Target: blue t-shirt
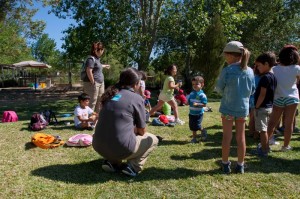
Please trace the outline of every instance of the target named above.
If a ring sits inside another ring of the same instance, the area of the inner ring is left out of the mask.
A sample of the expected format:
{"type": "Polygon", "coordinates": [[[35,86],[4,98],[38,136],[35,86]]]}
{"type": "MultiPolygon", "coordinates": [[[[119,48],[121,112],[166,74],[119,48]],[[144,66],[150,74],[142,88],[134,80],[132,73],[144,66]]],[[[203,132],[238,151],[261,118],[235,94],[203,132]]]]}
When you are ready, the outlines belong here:
{"type": "Polygon", "coordinates": [[[189,107],[189,114],[192,115],[199,115],[204,113],[204,111],[203,107],[194,106],[195,101],[197,103],[207,104],[207,98],[203,90],[198,91],[193,90],[190,94],[188,99],[189,107]]]}
{"type": "Polygon", "coordinates": [[[273,73],[269,72],[265,74],[261,77],[261,78],[256,89],[254,97],[254,105],[256,105],[257,101],[261,91],[261,87],[266,88],[266,94],[264,99],[261,105],[260,104],[260,108],[272,108],[274,99],[274,96],[275,90],[277,86],[277,82],[276,78],[273,73]]]}

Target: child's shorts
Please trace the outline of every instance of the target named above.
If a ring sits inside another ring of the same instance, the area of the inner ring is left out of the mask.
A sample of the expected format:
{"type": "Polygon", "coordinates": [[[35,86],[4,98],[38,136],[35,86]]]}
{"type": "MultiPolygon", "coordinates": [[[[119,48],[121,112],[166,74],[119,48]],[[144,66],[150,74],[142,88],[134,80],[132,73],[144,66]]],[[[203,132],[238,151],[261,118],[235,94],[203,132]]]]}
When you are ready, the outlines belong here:
{"type": "Polygon", "coordinates": [[[197,131],[202,129],[202,125],[203,115],[204,114],[194,115],[189,114],[189,127],[191,131],[197,131]]]}
{"type": "Polygon", "coordinates": [[[237,117],[229,115],[222,114],[221,117],[223,119],[237,121],[247,121],[247,116],[245,117],[237,117]]]}
{"type": "MultiPolygon", "coordinates": [[[[78,123],[80,124],[75,125],[75,128],[81,130],[85,129],[88,127],[83,128],[81,124],[83,123],[78,123]]],[[[93,123],[92,122],[88,122],[90,126],[93,126],[93,123]]]]}
{"type": "Polygon", "coordinates": [[[255,109],[255,130],[258,131],[265,131],[266,133],[267,129],[267,128],[270,116],[272,112],[272,108],[261,108],[259,109],[255,109]]]}
{"type": "Polygon", "coordinates": [[[299,99],[295,98],[287,97],[282,97],[275,99],[273,103],[273,105],[276,105],[278,107],[285,107],[289,105],[296,104],[300,103],[299,102],[299,99]]]}

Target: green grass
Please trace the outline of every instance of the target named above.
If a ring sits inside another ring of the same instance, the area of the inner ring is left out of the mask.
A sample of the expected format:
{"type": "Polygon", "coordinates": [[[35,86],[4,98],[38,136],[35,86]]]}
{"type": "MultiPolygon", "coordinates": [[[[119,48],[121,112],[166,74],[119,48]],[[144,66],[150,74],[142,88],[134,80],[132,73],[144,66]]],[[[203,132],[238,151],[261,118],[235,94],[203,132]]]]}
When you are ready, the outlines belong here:
{"type": "MultiPolygon", "coordinates": [[[[31,99],[24,97],[28,100],[0,100],[1,104],[0,111],[11,109],[15,110],[20,117],[20,121],[16,123],[0,123],[0,154],[1,158],[0,165],[0,198],[107,198],[298,198],[300,191],[300,153],[299,134],[293,135],[291,144],[295,150],[284,153],[279,151],[280,146],[272,147],[273,151],[268,158],[262,159],[249,155],[245,156],[248,167],[244,175],[237,174],[223,175],[219,169],[219,163],[221,156],[221,148],[222,130],[220,116],[218,112],[219,102],[208,103],[213,108],[213,112],[206,113],[203,123],[209,134],[208,141],[200,144],[190,144],[190,132],[188,126],[188,107],[180,107],[180,117],[187,122],[184,126],[168,127],[158,127],[148,126],[148,131],[154,134],[162,136],[164,140],[154,152],[150,155],[143,172],[134,179],[120,174],[105,173],[101,169],[101,163],[103,159],[91,147],[83,148],[73,148],[61,147],[50,150],[45,150],[33,147],[29,140],[34,133],[27,128],[32,112],[50,108],[56,111],[58,116],[63,113],[72,113],[73,109],[76,104],[76,97],[61,100],[49,99],[31,99]]],[[[60,136],[65,140],[78,132],[72,127],[64,126],[62,121],[59,125],[47,128],[43,132],[60,136]]],[[[233,138],[231,154],[231,160],[234,166],[236,162],[236,143],[233,138]]],[[[256,143],[247,137],[247,152],[256,147],[256,143]]],[[[72,120],[72,117],[68,118],[57,117],[60,121],[72,120]]],[[[277,139],[282,143],[283,136],[277,139]]],[[[90,131],[82,131],[86,133],[93,133],[90,131]]]]}

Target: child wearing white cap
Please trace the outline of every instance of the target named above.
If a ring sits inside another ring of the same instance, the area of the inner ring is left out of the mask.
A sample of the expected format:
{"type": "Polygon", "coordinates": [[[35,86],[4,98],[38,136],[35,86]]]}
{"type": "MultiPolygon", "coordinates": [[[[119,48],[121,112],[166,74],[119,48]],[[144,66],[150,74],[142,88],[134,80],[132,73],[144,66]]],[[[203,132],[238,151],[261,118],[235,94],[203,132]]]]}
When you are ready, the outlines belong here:
{"type": "Polygon", "coordinates": [[[250,95],[254,93],[255,89],[255,83],[253,70],[247,66],[250,56],[250,52],[245,48],[241,42],[236,41],[232,41],[227,43],[222,53],[228,66],[223,69],[219,77],[217,84],[217,89],[222,95],[221,103],[219,110],[221,114],[223,130],[222,149],[222,169],[225,174],[229,174],[231,171],[230,167],[231,163],[229,160],[230,146],[232,138],[232,127],[235,122],[236,133],[237,149],[238,160],[235,170],[238,173],[244,173],[244,161],[246,149],[245,136],[245,124],[249,111],[249,101],[250,95]]]}

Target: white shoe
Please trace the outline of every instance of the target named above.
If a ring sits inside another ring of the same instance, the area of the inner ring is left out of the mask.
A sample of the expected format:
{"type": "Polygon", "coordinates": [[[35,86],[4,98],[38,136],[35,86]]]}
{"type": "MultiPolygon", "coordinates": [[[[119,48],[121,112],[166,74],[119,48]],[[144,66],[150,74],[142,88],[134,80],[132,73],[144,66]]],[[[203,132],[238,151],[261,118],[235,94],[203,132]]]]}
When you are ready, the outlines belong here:
{"type": "Polygon", "coordinates": [[[282,146],[281,151],[284,152],[292,150],[292,147],[288,145],[287,147],[282,146]]]}
{"type": "Polygon", "coordinates": [[[277,143],[274,136],[271,136],[273,137],[269,139],[269,145],[279,145],[280,144],[278,141],[277,143]]]}
{"type": "Polygon", "coordinates": [[[178,118],[175,120],[175,123],[181,125],[185,124],[186,123],[178,118]]]}

